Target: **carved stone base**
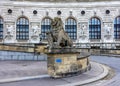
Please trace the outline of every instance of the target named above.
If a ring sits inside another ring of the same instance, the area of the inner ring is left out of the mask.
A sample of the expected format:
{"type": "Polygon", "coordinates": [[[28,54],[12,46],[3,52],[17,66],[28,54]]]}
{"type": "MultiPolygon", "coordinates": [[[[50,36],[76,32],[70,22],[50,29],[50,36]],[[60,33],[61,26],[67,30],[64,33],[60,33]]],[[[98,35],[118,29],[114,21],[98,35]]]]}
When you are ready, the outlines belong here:
{"type": "Polygon", "coordinates": [[[67,77],[67,76],[79,74],[87,71],[90,69],[90,65],[88,57],[89,57],[89,55],[84,53],[84,54],[79,52],[75,52],[74,50],[65,49],[64,52],[63,50],[59,50],[57,49],[52,51],[48,53],[47,52],[48,58],[47,62],[48,64],[48,73],[51,77],[56,78],[58,78],[67,77]],[[62,51],[63,51],[63,52],[59,52],[62,51]]]}

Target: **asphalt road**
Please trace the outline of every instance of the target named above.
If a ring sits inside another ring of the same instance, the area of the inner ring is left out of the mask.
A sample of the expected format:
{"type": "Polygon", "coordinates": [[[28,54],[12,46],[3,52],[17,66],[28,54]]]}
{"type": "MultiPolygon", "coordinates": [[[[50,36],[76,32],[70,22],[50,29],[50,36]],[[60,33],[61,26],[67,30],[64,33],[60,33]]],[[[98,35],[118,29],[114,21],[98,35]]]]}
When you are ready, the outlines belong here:
{"type": "MultiPolygon", "coordinates": [[[[120,86],[120,58],[109,57],[105,56],[91,56],[90,59],[94,61],[96,61],[100,63],[102,63],[108,65],[115,70],[116,74],[116,76],[109,80],[103,80],[102,82],[102,80],[95,83],[92,83],[84,86],[120,86]]],[[[51,81],[47,83],[45,82],[48,78],[45,78],[42,82],[43,85],[42,85],[41,85],[40,80],[40,79],[31,80],[16,82],[15,82],[0,84],[0,86],[43,86],[44,86],[44,84],[48,85],[49,86],[49,84],[48,83],[53,84],[53,86],[54,86],[55,83],[50,83],[52,80],[54,81],[54,79],[49,80],[51,81]]],[[[62,83],[67,82],[64,80],[60,80],[59,79],[57,80],[56,81],[57,84],[59,80],[59,82],[59,83],[63,82],[62,83]]]]}

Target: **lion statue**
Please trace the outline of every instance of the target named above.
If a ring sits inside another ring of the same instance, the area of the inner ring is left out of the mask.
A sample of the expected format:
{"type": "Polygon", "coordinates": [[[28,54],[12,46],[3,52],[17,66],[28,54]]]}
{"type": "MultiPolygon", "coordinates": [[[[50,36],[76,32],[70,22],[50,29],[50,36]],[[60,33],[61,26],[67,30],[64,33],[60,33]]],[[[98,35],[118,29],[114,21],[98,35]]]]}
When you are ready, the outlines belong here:
{"type": "Polygon", "coordinates": [[[63,23],[61,19],[62,18],[56,17],[52,20],[51,24],[51,28],[50,31],[49,31],[46,33],[49,46],[52,48],[69,47],[67,46],[71,47],[73,44],[72,40],[70,38],[66,32],[65,32],[63,27],[63,23]]]}

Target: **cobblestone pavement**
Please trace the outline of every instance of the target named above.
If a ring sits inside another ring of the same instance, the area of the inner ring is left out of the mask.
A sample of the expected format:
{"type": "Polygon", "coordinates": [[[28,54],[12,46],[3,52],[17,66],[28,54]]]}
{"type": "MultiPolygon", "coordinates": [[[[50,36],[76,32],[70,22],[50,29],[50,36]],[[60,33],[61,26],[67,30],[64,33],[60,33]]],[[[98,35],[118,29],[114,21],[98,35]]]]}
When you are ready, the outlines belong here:
{"type": "Polygon", "coordinates": [[[115,58],[117,57],[115,57],[103,56],[91,56],[91,60],[98,61],[96,62],[102,63],[108,65],[112,68],[114,69],[116,74],[115,75],[112,79],[104,79],[97,82],[85,85],[83,86],[120,86],[120,57],[115,58]]]}
{"type": "Polygon", "coordinates": [[[43,61],[42,62],[40,61],[0,61],[0,79],[14,78],[28,76],[42,75],[47,74],[47,63],[43,61]]]}
{"type": "MultiPolygon", "coordinates": [[[[87,79],[90,79],[99,75],[103,72],[103,69],[99,64],[95,63],[92,62],[92,68],[91,70],[87,72],[76,76],[64,78],[58,79],[53,79],[49,77],[50,78],[46,77],[48,78],[42,78],[38,79],[28,80],[16,82],[6,83],[0,84],[0,86],[51,86],[62,85],[66,84],[75,83],[81,81],[83,81],[87,79]]],[[[5,76],[7,78],[9,75],[10,74],[13,74],[12,75],[12,76],[10,75],[10,78],[11,77],[13,76],[13,77],[24,76],[22,75],[26,76],[27,73],[27,75],[32,74],[34,74],[36,71],[36,75],[39,74],[39,75],[42,74],[46,74],[46,67],[47,67],[45,62],[37,62],[33,61],[35,62],[18,61],[2,61],[0,64],[1,65],[0,67],[1,69],[0,68],[1,75],[3,74],[2,73],[1,71],[4,70],[5,73],[8,73],[6,74],[4,74],[3,72],[4,76],[2,76],[3,77],[5,76]],[[24,73],[22,73],[23,71],[24,69],[24,73]],[[15,71],[17,72],[12,72],[15,71]],[[19,69],[19,73],[18,71],[19,69]]],[[[1,77],[1,76],[0,75],[0,79],[1,77]]]]}

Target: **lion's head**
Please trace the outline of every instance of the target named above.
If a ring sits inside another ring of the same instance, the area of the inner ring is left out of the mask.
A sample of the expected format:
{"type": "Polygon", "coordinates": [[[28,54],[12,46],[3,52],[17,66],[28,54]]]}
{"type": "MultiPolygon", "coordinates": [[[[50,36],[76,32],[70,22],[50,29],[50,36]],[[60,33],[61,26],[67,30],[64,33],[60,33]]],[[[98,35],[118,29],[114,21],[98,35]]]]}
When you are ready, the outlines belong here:
{"type": "Polygon", "coordinates": [[[54,27],[59,27],[63,25],[61,18],[56,17],[52,20],[51,24],[51,26],[54,30],[54,27]]]}

